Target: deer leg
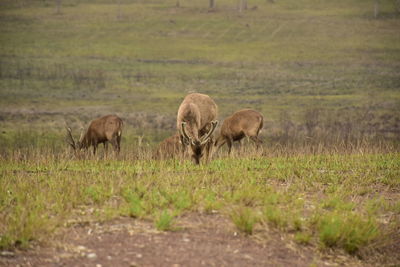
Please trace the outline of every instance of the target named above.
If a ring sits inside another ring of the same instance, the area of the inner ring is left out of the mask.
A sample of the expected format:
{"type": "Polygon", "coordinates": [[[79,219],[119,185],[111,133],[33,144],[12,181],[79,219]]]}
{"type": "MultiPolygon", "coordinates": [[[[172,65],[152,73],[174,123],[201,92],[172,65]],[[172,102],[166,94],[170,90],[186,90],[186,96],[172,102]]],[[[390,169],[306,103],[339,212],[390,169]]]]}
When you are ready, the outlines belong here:
{"type": "Polygon", "coordinates": [[[105,154],[108,154],[108,141],[104,141],[106,142],[103,142],[105,154]]]}
{"type": "Polygon", "coordinates": [[[226,143],[226,139],[224,138],[223,140],[218,143],[218,139],[216,145],[215,153],[219,151],[222,146],[226,143]]]}
{"type": "Polygon", "coordinates": [[[256,147],[258,150],[261,144],[262,145],[263,142],[256,136],[251,136],[250,138],[254,143],[255,141],[256,147]]]}
{"type": "Polygon", "coordinates": [[[182,163],[185,156],[185,148],[186,150],[185,140],[183,136],[181,134],[180,137],[180,144],[178,150],[179,148],[179,153],[181,157],[180,157],[181,159],[181,161],[182,163]]]}
{"type": "Polygon", "coordinates": [[[244,148],[242,144],[243,138],[242,138],[238,140],[237,139],[238,145],[238,152],[240,156],[243,152],[244,148]]]}
{"type": "Polygon", "coordinates": [[[234,141],[230,138],[227,139],[228,150],[228,154],[231,155],[232,148],[233,142],[234,141]]]}
{"type": "Polygon", "coordinates": [[[97,154],[96,153],[96,151],[98,144],[93,144],[93,155],[97,154]]]}
{"type": "Polygon", "coordinates": [[[213,140],[211,136],[210,139],[206,145],[205,150],[206,148],[206,162],[209,162],[211,160],[212,156],[214,140],[213,140]]]}
{"type": "Polygon", "coordinates": [[[113,147],[115,153],[118,154],[119,151],[117,139],[115,138],[114,138],[110,140],[110,142],[113,147]]]}
{"type": "Polygon", "coordinates": [[[117,141],[118,155],[120,151],[121,136],[122,135],[118,135],[117,137],[117,141]]]}

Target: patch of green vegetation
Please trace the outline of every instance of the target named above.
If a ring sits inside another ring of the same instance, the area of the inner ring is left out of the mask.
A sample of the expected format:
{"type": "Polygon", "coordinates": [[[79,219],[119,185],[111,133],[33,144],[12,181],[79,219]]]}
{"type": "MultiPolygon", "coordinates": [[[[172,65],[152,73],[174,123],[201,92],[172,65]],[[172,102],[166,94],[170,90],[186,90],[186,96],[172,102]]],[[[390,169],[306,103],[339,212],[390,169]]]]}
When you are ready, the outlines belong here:
{"type": "Polygon", "coordinates": [[[323,246],[330,247],[341,247],[349,253],[353,253],[372,240],[373,240],[380,234],[377,223],[372,218],[366,219],[362,218],[360,215],[349,213],[328,213],[318,220],[317,227],[319,234],[319,239],[323,246]]]}
{"type": "Polygon", "coordinates": [[[311,241],[312,235],[309,233],[301,232],[297,232],[295,235],[294,240],[298,243],[306,245],[310,243],[311,241]]]}
{"type": "Polygon", "coordinates": [[[144,210],[142,204],[142,200],[139,194],[135,192],[127,191],[128,192],[124,192],[123,195],[128,206],[128,215],[134,218],[139,218],[143,216],[144,214],[144,210]]]}
{"type": "Polygon", "coordinates": [[[145,154],[139,157],[134,154],[120,155],[125,159],[91,157],[79,160],[64,152],[60,154],[31,150],[25,155],[17,150],[9,157],[1,159],[0,178],[0,214],[3,219],[0,223],[2,248],[8,248],[18,245],[27,245],[30,240],[40,240],[66,221],[78,209],[96,209],[92,216],[99,220],[106,220],[120,215],[153,220],[157,228],[168,230],[174,229],[173,222],[188,212],[201,212],[229,214],[232,221],[240,231],[250,235],[258,224],[260,231],[272,227],[284,232],[293,233],[296,242],[325,247],[341,248],[354,254],[361,248],[384,237],[389,228],[398,226],[399,200],[397,195],[384,195],[391,190],[398,190],[399,158],[398,153],[302,155],[282,156],[248,156],[229,158],[219,158],[207,165],[194,166],[190,161],[150,161],[145,154]],[[358,188],[374,187],[373,191],[360,196],[358,188]],[[382,223],[391,227],[380,227],[382,223]]]}
{"type": "Polygon", "coordinates": [[[171,213],[167,210],[163,210],[159,215],[155,222],[155,225],[158,230],[165,231],[169,231],[174,229],[173,224],[174,220],[174,216],[170,214],[171,213]]]}
{"type": "MultiPolygon", "coordinates": [[[[397,104],[400,100],[398,66],[399,59],[397,30],[399,26],[398,14],[391,1],[380,1],[381,18],[373,19],[373,4],[357,0],[335,2],[310,0],[277,2],[253,1],[252,8],[240,14],[231,0],[220,0],[215,12],[208,12],[207,2],[197,0],[176,9],[174,1],[124,2],[122,17],[117,16],[118,6],[114,1],[77,1],[63,7],[61,14],[54,14],[54,3],[49,1],[20,1],[20,5],[9,1],[2,10],[0,60],[0,103],[2,107],[0,124],[3,129],[15,130],[17,121],[19,126],[63,128],[63,121],[67,115],[87,122],[92,119],[93,113],[133,113],[159,114],[174,119],[179,102],[187,92],[196,91],[210,94],[219,106],[221,119],[240,107],[257,109],[266,115],[268,121],[277,121],[285,110],[294,122],[302,122],[301,115],[308,109],[321,108],[341,119],[343,114],[354,114],[360,106],[373,115],[378,122],[388,122],[384,129],[392,129],[388,116],[399,117],[397,104]],[[10,117],[14,124],[6,123],[10,117]]],[[[149,125],[151,131],[161,128],[172,133],[174,123],[166,125],[149,125]]],[[[355,123],[356,118],[348,118],[355,123]]]]}
{"type": "Polygon", "coordinates": [[[230,215],[231,218],[236,227],[245,234],[250,235],[252,234],[254,230],[254,226],[257,222],[258,221],[258,217],[255,213],[253,209],[246,207],[241,207],[243,208],[238,208],[232,211],[230,215]]]}

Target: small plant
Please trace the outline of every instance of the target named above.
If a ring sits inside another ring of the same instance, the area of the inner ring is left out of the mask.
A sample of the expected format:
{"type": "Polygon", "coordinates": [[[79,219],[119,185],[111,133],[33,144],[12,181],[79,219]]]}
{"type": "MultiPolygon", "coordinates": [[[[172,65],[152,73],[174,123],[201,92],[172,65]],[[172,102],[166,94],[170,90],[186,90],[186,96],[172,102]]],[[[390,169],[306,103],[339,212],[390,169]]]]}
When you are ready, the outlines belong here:
{"type": "Polygon", "coordinates": [[[158,230],[165,231],[173,230],[173,222],[174,216],[170,214],[167,210],[163,210],[158,217],[155,222],[155,225],[158,230]]]}
{"type": "Polygon", "coordinates": [[[376,222],[371,219],[364,220],[358,215],[350,213],[346,214],[336,214],[332,213],[321,217],[318,225],[319,235],[319,239],[323,246],[330,247],[341,247],[349,253],[355,253],[359,248],[375,239],[378,236],[379,232],[376,222]]]}
{"type": "Polygon", "coordinates": [[[245,189],[235,192],[235,193],[233,197],[235,202],[240,205],[244,205],[249,207],[254,206],[256,206],[261,198],[262,194],[255,189],[253,188],[248,188],[250,189],[245,189]]]}
{"type": "Polygon", "coordinates": [[[329,198],[322,203],[322,208],[328,210],[334,210],[351,211],[353,208],[354,210],[355,204],[353,203],[345,202],[345,201],[337,196],[334,196],[329,198]]]}
{"type": "Polygon", "coordinates": [[[292,219],[293,229],[296,231],[301,231],[303,227],[303,223],[300,217],[295,217],[292,219]]]}
{"type": "Polygon", "coordinates": [[[285,229],[288,225],[287,219],[284,215],[280,209],[275,206],[267,206],[264,211],[264,217],[269,224],[273,226],[281,229],[285,229]]]}
{"type": "Polygon", "coordinates": [[[207,193],[204,199],[204,211],[207,213],[211,213],[215,210],[217,210],[221,208],[221,202],[219,202],[216,198],[215,194],[212,192],[208,192],[210,193],[207,193]]]}
{"type": "Polygon", "coordinates": [[[253,233],[254,227],[258,220],[257,216],[254,213],[252,209],[247,207],[243,207],[233,211],[231,214],[231,217],[236,227],[241,231],[248,235],[250,235],[253,233]]]}
{"type": "Polygon", "coordinates": [[[142,205],[142,201],[138,194],[134,192],[130,191],[126,191],[123,195],[128,204],[128,212],[130,217],[137,218],[143,216],[144,212],[143,206],[142,205]]]}
{"type": "Polygon", "coordinates": [[[295,241],[300,244],[309,244],[311,240],[312,235],[308,233],[304,232],[297,232],[294,237],[295,241]]]}
{"type": "Polygon", "coordinates": [[[190,196],[187,192],[178,192],[174,194],[174,196],[173,203],[176,208],[177,209],[181,211],[189,209],[192,205],[192,202],[190,196]]]}
{"type": "Polygon", "coordinates": [[[99,203],[104,197],[104,192],[101,191],[104,189],[98,186],[90,186],[85,189],[85,193],[89,198],[89,199],[95,203],[99,203]]]}
{"type": "Polygon", "coordinates": [[[129,215],[132,217],[137,218],[142,216],[144,212],[141,204],[141,200],[138,198],[134,198],[133,200],[132,198],[129,204],[129,215]]]}

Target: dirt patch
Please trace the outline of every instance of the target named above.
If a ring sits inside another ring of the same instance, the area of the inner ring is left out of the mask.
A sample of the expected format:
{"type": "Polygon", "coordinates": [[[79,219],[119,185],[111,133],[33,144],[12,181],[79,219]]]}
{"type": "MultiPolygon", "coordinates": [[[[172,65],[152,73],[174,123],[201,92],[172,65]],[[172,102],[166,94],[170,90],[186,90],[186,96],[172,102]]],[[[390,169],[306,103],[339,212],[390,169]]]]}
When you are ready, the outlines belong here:
{"type": "Polygon", "coordinates": [[[333,259],[323,258],[315,249],[297,245],[287,240],[277,232],[271,231],[263,232],[263,237],[258,239],[257,233],[250,237],[237,233],[235,228],[230,221],[221,215],[193,214],[180,218],[177,231],[167,232],[156,231],[152,223],[140,221],[129,218],[122,218],[104,223],[91,223],[85,226],[77,225],[62,230],[51,243],[35,247],[27,251],[18,251],[0,256],[0,265],[9,266],[134,266],[309,266],[314,263],[318,266],[347,265],[348,262],[352,266],[363,266],[356,259],[349,257],[337,257],[333,259]]]}

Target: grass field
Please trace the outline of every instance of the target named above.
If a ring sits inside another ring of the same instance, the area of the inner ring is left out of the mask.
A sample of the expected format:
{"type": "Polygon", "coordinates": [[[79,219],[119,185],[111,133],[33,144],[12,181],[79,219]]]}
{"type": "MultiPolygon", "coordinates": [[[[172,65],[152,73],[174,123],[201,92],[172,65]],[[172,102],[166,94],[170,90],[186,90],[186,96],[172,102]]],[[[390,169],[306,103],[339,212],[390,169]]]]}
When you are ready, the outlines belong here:
{"type": "Polygon", "coordinates": [[[219,212],[231,217],[238,228],[249,235],[271,227],[290,233],[296,241],[326,248],[342,248],[352,254],[375,242],[389,244],[396,240],[395,232],[399,228],[400,202],[399,196],[400,184],[399,153],[371,154],[334,154],[278,156],[259,156],[248,151],[244,156],[231,158],[219,157],[207,165],[195,166],[190,162],[138,160],[107,160],[96,158],[81,160],[72,159],[68,154],[59,154],[31,151],[31,154],[16,152],[12,157],[2,160],[0,187],[2,223],[1,248],[7,248],[15,245],[26,246],[30,240],[40,240],[56,228],[64,226],[71,218],[107,220],[121,215],[153,220],[158,228],[164,230],[173,229],[174,220],[186,212],[219,212]]]}
{"type": "MultiPolygon", "coordinates": [[[[85,123],[100,114],[117,113],[136,129],[139,122],[161,114],[162,128],[168,131],[172,130],[177,107],[185,94],[194,91],[210,94],[220,107],[220,120],[239,108],[253,108],[262,112],[270,124],[280,126],[276,122],[286,113],[294,123],[303,124],[308,110],[322,109],[343,123],[346,119],[355,124],[366,114],[371,114],[375,126],[361,126],[372,132],[377,128],[398,132],[399,106],[399,85],[400,38],[398,34],[399,21],[393,1],[381,1],[381,17],[373,19],[373,5],[367,1],[279,1],[274,4],[259,0],[249,2],[249,10],[239,13],[232,1],[220,0],[214,12],[209,11],[204,1],[191,1],[176,9],[174,1],[122,1],[122,17],[118,18],[118,5],[107,1],[72,1],[62,8],[62,14],[56,14],[52,1],[36,1],[4,2],[1,11],[1,26],[0,103],[3,128],[12,130],[17,121],[20,128],[44,127],[62,128],[65,121],[81,120],[85,123]]],[[[157,121],[148,123],[151,130],[161,127],[157,121]]],[[[333,118],[322,118],[327,122],[333,118]]]]}
{"type": "Polygon", "coordinates": [[[275,228],[300,244],[317,247],[323,251],[333,248],[363,257],[386,250],[399,241],[400,217],[400,157],[398,148],[400,135],[400,20],[395,1],[381,0],[379,17],[373,18],[373,1],[278,0],[274,3],[263,0],[249,0],[249,9],[239,13],[235,1],[217,0],[216,10],[208,10],[207,1],[181,1],[181,7],[175,7],[176,1],[121,1],[121,14],[115,1],[64,1],[60,14],[56,14],[53,1],[21,1],[2,1],[0,6],[0,218],[0,248],[27,247],[31,241],[44,240],[51,233],[75,220],[107,220],[120,216],[149,220],[160,230],[177,230],[174,225],[181,215],[190,212],[220,213],[231,219],[239,230],[250,236],[275,228]],[[156,143],[174,132],[177,108],[185,95],[193,91],[209,94],[219,106],[219,121],[239,108],[253,108],[263,112],[265,119],[263,138],[266,142],[262,155],[251,150],[229,157],[222,153],[207,165],[195,166],[185,161],[155,161],[150,159],[151,150],[156,143]],[[103,155],[75,158],[64,142],[64,122],[73,126],[76,136],[80,125],[107,113],[117,113],[125,122],[121,156],[106,159],[103,155]]]}

